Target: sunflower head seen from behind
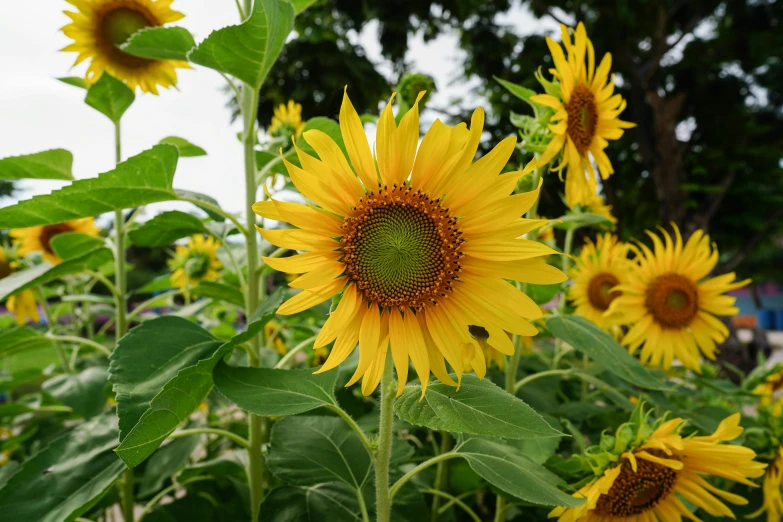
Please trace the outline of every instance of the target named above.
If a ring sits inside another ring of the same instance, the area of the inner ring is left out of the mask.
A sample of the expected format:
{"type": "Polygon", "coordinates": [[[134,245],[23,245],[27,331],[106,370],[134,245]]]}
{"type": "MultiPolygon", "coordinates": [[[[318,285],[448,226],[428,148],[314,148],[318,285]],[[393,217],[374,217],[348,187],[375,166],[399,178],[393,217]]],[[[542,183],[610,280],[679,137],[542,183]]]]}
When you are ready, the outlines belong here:
{"type": "Polygon", "coordinates": [[[547,36],[547,42],[555,67],[549,70],[558,81],[559,87],[546,94],[533,96],[531,100],[555,110],[548,129],[554,134],[540,159],[540,166],[552,161],[562,153],[562,159],[557,166],[556,171],[567,167],[566,194],[567,203],[570,207],[574,205],[576,195],[588,179],[595,180],[591,159],[595,162],[601,175],[605,179],[614,172],[611,163],[604,150],[608,145],[608,140],[615,140],[621,137],[625,129],[635,126],[618,118],[627,103],[619,94],[614,94],[614,78],[610,77],[611,55],[606,53],[596,68],[593,45],[587,36],[584,24],[580,22],[574,32],[573,42],[568,28],[561,24],[562,47],[547,36]],[[585,179],[585,169],[589,175],[585,179]]]}
{"type": "Polygon", "coordinates": [[[661,419],[651,424],[639,406],[634,413],[631,421],[619,427],[613,435],[603,433],[600,445],[589,447],[581,458],[592,471],[585,484],[574,496],[587,499],[584,505],[574,508],[556,508],[549,514],[560,522],[632,522],[651,521],[680,522],[684,519],[699,520],[693,513],[697,508],[715,517],[736,517],[725,502],[737,505],[748,504],[746,499],[709,483],[707,477],[712,476],[754,487],[753,479],[762,476],[766,465],[755,461],[756,454],[749,448],[726,443],[739,437],[744,430],[739,426],[740,414],[734,414],[723,420],[713,434],[705,436],[683,436],[684,420],[677,418],[665,421],[661,419]]]}
{"type": "Polygon", "coordinates": [[[549,285],[565,281],[565,274],[541,261],[554,250],[540,243],[519,238],[547,222],[520,218],[536,201],[539,190],[511,195],[519,179],[533,170],[533,163],[520,172],[501,173],[515,147],[515,137],[507,138],[474,163],[483,127],[484,111],[476,108],[469,128],[463,123],[451,128],[436,119],[419,146],[419,119],[417,102],[396,125],[390,101],[378,120],[374,158],[358,114],[345,94],[340,114],[340,128],[348,157],[329,136],[315,129],[302,134],[320,160],[297,149],[301,168],[284,159],[291,179],[311,206],[272,200],[256,203],[254,211],[265,218],[291,223],[295,228],[260,231],[266,240],[277,246],[303,252],[293,257],[266,259],[268,266],[286,273],[302,273],[289,286],[303,290],[281,306],[278,314],[294,314],[336,297],[337,304],[315,341],[315,349],[335,342],[321,372],[337,367],[359,345],[359,363],[349,385],[362,378],[362,393],[370,395],[380,382],[389,350],[397,371],[400,394],[407,379],[409,359],[425,389],[431,372],[444,383],[457,384],[447,373],[446,361],[460,379],[463,366],[462,345],[472,345],[475,354],[481,350],[469,327],[483,327],[490,345],[502,353],[512,354],[514,347],[506,332],[532,336],[538,332],[527,320],[541,317],[539,306],[507,280],[549,285]]]}
{"type": "Polygon", "coordinates": [[[217,250],[221,243],[210,236],[205,239],[203,235],[198,234],[189,238],[187,245],[177,245],[174,256],[169,262],[169,266],[174,271],[171,277],[171,284],[183,289],[197,284],[201,281],[213,281],[219,278],[218,270],[222,268],[222,264],[217,257],[217,250]]]}
{"type": "Polygon", "coordinates": [[[52,239],[59,234],[72,232],[95,236],[100,235],[100,230],[95,224],[93,217],[73,220],[62,223],[9,230],[9,234],[13,239],[13,243],[18,246],[16,252],[18,256],[22,257],[35,252],[40,252],[43,260],[57,265],[61,260],[54,250],[51,243],[52,239]]]}
{"type": "Polygon", "coordinates": [[[268,132],[271,137],[292,137],[297,138],[301,135],[306,123],[301,117],[302,111],[302,106],[290,99],[287,104],[281,104],[275,108],[268,132]]]}
{"type": "Polygon", "coordinates": [[[568,291],[568,296],[576,308],[575,313],[584,317],[604,329],[611,329],[617,325],[606,313],[612,303],[621,293],[615,288],[626,281],[629,273],[633,268],[633,264],[629,257],[629,245],[619,242],[616,237],[610,234],[598,235],[595,242],[588,240],[582,248],[569,275],[573,282],[568,291]]]}
{"type": "Polygon", "coordinates": [[[716,359],[717,345],[725,340],[730,331],[715,315],[730,316],[739,313],[734,306],[736,298],[724,294],[748,284],[749,280],[736,282],[734,273],[723,274],[712,278],[708,277],[718,262],[718,251],[710,242],[709,236],[698,230],[684,243],[677,227],[674,226],[674,240],[669,233],[662,231],[663,241],[658,235],[647,231],[653,242],[653,250],[641,243],[638,261],[627,283],[620,285],[617,289],[624,294],[612,302],[610,312],[619,314],[622,323],[631,327],[621,341],[633,351],[641,348],[640,356],[643,363],[668,370],[676,357],[689,369],[700,373],[700,353],[711,359],[716,359]]]}
{"type": "Polygon", "coordinates": [[[172,0],[66,0],[78,10],[65,12],[72,22],[62,28],[63,33],[74,41],[62,50],[78,53],[75,65],[87,60],[91,61],[86,73],[86,81],[93,84],[105,71],[125,83],[132,89],[140,88],[144,92],[158,94],[158,87],[168,88],[177,85],[177,68],[189,68],[188,62],[172,60],[154,60],[132,56],[119,48],[135,33],[149,27],[158,27],[181,19],[185,15],[171,9],[172,0]]]}

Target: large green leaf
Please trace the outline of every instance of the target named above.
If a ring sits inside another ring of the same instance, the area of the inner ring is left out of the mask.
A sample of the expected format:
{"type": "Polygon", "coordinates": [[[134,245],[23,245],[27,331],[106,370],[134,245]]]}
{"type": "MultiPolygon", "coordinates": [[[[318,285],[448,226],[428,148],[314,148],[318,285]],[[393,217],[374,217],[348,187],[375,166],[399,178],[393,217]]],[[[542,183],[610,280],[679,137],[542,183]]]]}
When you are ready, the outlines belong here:
{"type": "Polygon", "coordinates": [[[135,33],[120,47],[126,53],[143,58],[155,60],[187,60],[188,53],[196,46],[194,38],[184,27],[149,27],[135,33]]]}
{"type": "Polygon", "coordinates": [[[246,411],[261,416],[274,416],[295,415],[323,406],[336,404],[334,390],[339,372],[335,371],[314,375],[310,369],[292,370],[265,368],[233,367],[226,364],[219,364],[214,371],[215,386],[220,393],[246,411]]]}
{"type": "Polygon", "coordinates": [[[136,245],[149,247],[162,246],[167,246],[178,239],[196,234],[209,234],[208,230],[200,219],[190,214],[179,211],[168,211],[157,215],[139,227],[129,232],[129,239],[136,245]]]}
{"type": "Polygon", "coordinates": [[[45,262],[27,269],[14,273],[0,281],[0,300],[23,291],[58,279],[70,274],[79,273],[88,270],[94,270],[109,262],[113,259],[112,251],[107,248],[98,248],[81,255],[63,261],[55,266],[45,262]]]}
{"type": "Polygon", "coordinates": [[[198,206],[208,214],[211,219],[220,222],[225,222],[225,216],[215,212],[210,208],[199,203],[202,203],[220,208],[218,201],[212,197],[201,193],[180,189],[176,189],[175,192],[178,200],[187,200],[198,206]]]}
{"type": "Polygon", "coordinates": [[[103,238],[75,232],[66,232],[54,236],[50,241],[50,245],[56,254],[62,259],[68,259],[79,256],[100,247],[105,246],[105,242],[103,238]]]}
{"type": "Polygon", "coordinates": [[[292,4],[294,5],[295,11],[297,15],[304,11],[316,2],[316,0],[292,0],[292,4]]]}
{"type": "Polygon", "coordinates": [[[191,436],[175,439],[164,445],[153,454],[145,465],[143,474],[141,475],[138,494],[141,499],[152,495],[162,487],[166,481],[172,477],[189,462],[189,458],[200,442],[200,437],[191,436]]]}
{"type": "Polygon", "coordinates": [[[238,78],[256,90],[260,87],[278,56],[293,25],[295,14],[294,8],[288,0],[255,0],[253,10],[248,19],[239,25],[226,27],[213,32],[192,51],[188,57],[190,61],[238,78]]]}
{"type": "Polygon", "coordinates": [[[176,146],[179,150],[180,157],[194,157],[203,156],[207,154],[205,150],[183,138],[173,136],[169,136],[162,139],[159,143],[170,144],[176,146]]]}
{"type": "Polygon", "coordinates": [[[583,504],[585,500],[575,498],[557,489],[566,485],[561,479],[514,448],[497,440],[478,438],[470,438],[458,447],[458,453],[464,457],[472,469],[486,480],[508,494],[522,500],[541,505],[575,507],[583,504]]]}
{"type": "Polygon", "coordinates": [[[235,305],[241,308],[245,307],[244,296],[240,290],[236,287],[221,283],[209,281],[202,281],[193,289],[193,293],[198,296],[221,300],[235,305]]]}
{"type": "Polygon", "coordinates": [[[88,88],[85,103],[97,110],[109,118],[114,124],[118,123],[125,112],[132,104],[135,98],[134,92],[121,81],[115,78],[106,72],[103,72],[98,80],[88,88]]]}
{"type": "Polygon", "coordinates": [[[337,417],[315,416],[297,416],[285,418],[277,422],[272,430],[271,445],[267,460],[271,472],[285,483],[303,486],[312,486],[321,483],[340,481],[358,490],[361,489],[371,475],[372,467],[370,456],[357,436],[342,419],[337,417]]]}
{"type": "Polygon", "coordinates": [[[16,228],[59,223],[73,219],[93,216],[106,212],[139,206],[155,202],[176,199],[172,184],[178,157],[178,150],[174,145],[160,144],[117,165],[114,170],[101,174],[97,178],[78,180],[63,188],[46,195],[41,195],[0,209],[0,228],[16,228]]]}
{"type": "MultiPolygon", "coordinates": [[[[144,522],[223,522],[231,519],[226,517],[223,507],[215,502],[215,499],[207,494],[198,495],[194,492],[165,504],[159,504],[143,518],[144,522]]],[[[238,502],[238,499],[230,499],[234,502],[238,502]]]]}
{"type": "Polygon", "coordinates": [[[0,358],[4,358],[23,351],[40,349],[52,347],[52,341],[30,328],[24,326],[16,328],[0,331],[0,358]]]}
{"type": "Polygon", "coordinates": [[[395,403],[395,411],[400,418],[408,422],[433,429],[459,433],[466,433],[514,439],[531,439],[563,436],[560,432],[554,429],[536,412],[520,399],[506,392],[488,380],[481,380],[472,375],[464,375],[459,389],[437,382],[428,386],[424,398],[420,400],[421,390],[417,387],[404,393],[395,403]]]}
{"type": "Polygon", "coordinates": [[[65,149],[53,149],[42,152],[0,159],[0,180],[39,179],[50,179],[69,180],[73,179],[72,171],[73,155],[65,149]]]}
{"type": "Polygon", "coordinates": [[[90,509],[126,468],[111,450],[117,445],[117,420],[111,412],[77,426],[52,442],[24,463],[0,490],[0,511],[4,520],[34,522],[58,522],[72,520],[90,509]]]}
{"type": "Polygon", "coordinates": [[[110,372],[109,379],[113,384],[116,397],[120,431],[120,440],[124,440],[147,409],[153,399],[167,383],[176,377],[180,370],[194,365],[200,360],[210,357],[222,343],[201,327],[187,320],[176,317],[162,317],[147,321],[133,329],[121,339],[110,357],[110,372]]]}
{"type": "Polygon", "coordinates": [[[550,332],[606,369],[620,378],[636,386],[649,389],[666,389],[667,387],[660,379],[645,368],[636,358],[632,356],[608,334],[586,319],[579,316],[556,316],[547,320],[546,325],[550,332]]]}
{"type": "Polygon", "coordinates": [[[308,487],[300,487],[286,486],[274,489],[265,497],[260,510],[260,518],[272,522],[362,522],[360,509],[356,494],[350,487],[340,483],[331,483],[308,487]]]}
{"type": "Polygon", "coordinates": [[[107,404],[103,391],[108,381],[108,372],[103,368],[93,367],[76,374],[64,374],[56,376],[43,383],[42,389],[60,402],[70,407],[78,414],[85,418],[91,418],[99,414],[107,404]]]}

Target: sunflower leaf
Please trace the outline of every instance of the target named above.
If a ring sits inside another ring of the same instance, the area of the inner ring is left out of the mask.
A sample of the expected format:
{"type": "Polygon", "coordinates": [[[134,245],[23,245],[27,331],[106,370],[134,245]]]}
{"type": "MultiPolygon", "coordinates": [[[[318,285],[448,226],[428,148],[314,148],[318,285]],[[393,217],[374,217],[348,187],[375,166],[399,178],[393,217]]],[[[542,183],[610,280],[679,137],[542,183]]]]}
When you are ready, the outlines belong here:
{"type": "Polygon", "coordinates": [[[472,469],[490,483],[515,498],[541,505],[554,506],[576,507],[584,504],[584,499],[575,498],[557,489],[566,485],[561,479],[523,454],[519,450],[496,439],[470,438],[457,446],[457,453],[464,457],[472,469]]]}
{"type": "Polygon", "coordinates": [[[311,487],[304,487],[284,486],[273,489],[263,500],[260,510],[261,517],[265,520],[311,521],[330,522],[362,522],[361,513],[355,490],[341,483],[333,482],[311,487]]]}
{"type": "Polygon", "coordinates": [[[241,25],[229,26],[215,31],[190,52],[188,59],[192,62],[238,78],[251,87],[257,89],[262,85],[269,71],[279,55],[293,26],[295,11],[289,0],[256,0],[251,14],[241,25]]]}
{"type": "Polygon", "coordinates": [[[173,136],[169,136],[162,139],[159,143],[170,144],[176,146],[179,150],[180,157],[195,157],[207,155],[207,152],[202,148],[194,144],[183,138],[173,136]]]}
{"type": "Polygon", "coordinates": [[[40,195],[0,209],[0,228],[6,229],[60,223],[74,219],[93,216],[106,212],[139,206],[155,202],[177,199],[172,183],[178,159],[178,150],[174,145],[160,144],[117,165],[114,170],[101,174],[96,178],[78,180],[47,195],[40,195]]]}
{"type": "Polygon", "coordinates": [[[89,235],[77,232],[67,232],[58,234],[51,239],[50,244],[53,251],[62,259],[69,259],[86,253],[97,248],[103,247],[106,244],[103,238],[89,235]]]}
{"type": "Polygon", "coordinates": [[[52,347],[52,341],[31,328],[25,327],[19,327],[0,332],[0,357],[9,357],[14,354],[19,352],[52,347]]]}
{"type": "Polygon", "coordinates": [[[658,376],[648,370],[634,357],[608,334],[586,319],[578,316],[556,316],[547,320],[546,325],[550,332],[576,349],[613,374],[631,384],[648,389],[669,389],[658,376]]]}
{"type": "Polygon", "coordinates": [[[196,234],[209,234],[209,231],[200,219],[190,214],[179,211],[168,211],[157,215],[137,228],[129,232],[129,237],[132,243],[139,246],[152,247],[167,246],[178,239],[196,234]]]}
{"type": "Polygon", "coordinates": [[[126,53],[139,57],[154,60],[187,60],[187,55],[196,45],[194,38],[189,31],[181,27],[148,27],[133,34],[120,48],[126,53]]]}
{"type": "Polygon", "coordinates": [[[118,123],[125,112],[132,104],[135,99],[135,95],[133,91],[121,81],[115,78],[105,71],[98,80],[88,88],[85,103],[103,114],[116,124],[118,123]]]}
{"type": "Polygon", "coordinates": [[[473,375],[464,375],[459,390],[439,382],[435,382],[428,387],[423,398],[419,387],[404,393],[395,403],[395,411],[402,420],[432,429],[515,439],[529,439],[557,437],[564,435],[553,428],[534,410],[520,399],[508,393],[486,379],[482,380],[473,375]]]}
{"type": "Polygon", "coordinates": [[[73,180],[72,170],[73,156],[70,152],[64,149],[53,149],[36,153],[0,159],[0,180],[41,179],[73,180]]]}
{"type": "Polygon", "coordinates": [[[56,79],[68,85],[78,87],[86,90],[88,87],[88,85],[83,77],[60,77],[56,79]]]}
{"type": "Polygon", "coordinates": [[[103,391],[108,382],[106,369],[98,367],[90,367],[79,373],[58,375],[42,383],[42,390],[67,406],[71,407],[74,411],[86,419],[92,418],[100,413],[106,404],[106,398],[103,391]]]}

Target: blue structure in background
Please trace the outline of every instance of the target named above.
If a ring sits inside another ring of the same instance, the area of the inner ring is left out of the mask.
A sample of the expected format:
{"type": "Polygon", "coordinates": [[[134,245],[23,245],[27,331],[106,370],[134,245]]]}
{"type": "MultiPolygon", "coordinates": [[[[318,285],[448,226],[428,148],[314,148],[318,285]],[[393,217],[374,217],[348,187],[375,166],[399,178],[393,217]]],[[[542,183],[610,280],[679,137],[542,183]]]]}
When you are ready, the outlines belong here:
{"type": "Polygon", "coordinates": [[[756,316],[757,324],[760,328],[771,330],[783,330],[783,288],[774,284],[764,284],[762,285],[757,285],[755,291],[761,306],[757,307],[751,288],[747,287],[730,293],[737,298],[736,305],[740,310],[739,316],[756,316]]]}

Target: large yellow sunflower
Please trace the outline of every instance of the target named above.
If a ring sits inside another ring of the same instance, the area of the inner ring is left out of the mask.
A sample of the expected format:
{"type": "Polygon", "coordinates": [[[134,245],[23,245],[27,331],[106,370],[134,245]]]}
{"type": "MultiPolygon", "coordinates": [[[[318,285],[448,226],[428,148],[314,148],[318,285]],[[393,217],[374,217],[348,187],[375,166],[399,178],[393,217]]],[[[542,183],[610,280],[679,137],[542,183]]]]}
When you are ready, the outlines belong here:
{"type": "Polygon", "coordinates": [[[676,357],[688,368],[699,373],[699,353],[710,359],[716,359],[717,343],[723,342],[729,333],[728,329],[715,315],[731,316],[739,312],[734,306],[735,298],[724,294],[748,284],[749,280],[736,282],[734,273],[725,274],[712,278],[706,278],[718,262],[718,251],[702,231],[697,229],[684,246],[678,227],[674,226],[675,240],[666,232],[662,232],[664,242],[656,235],[648,231],[654,245],[654,251],[640,243],[640,255],[628,282],[616,288],[624,294],[612,302],[609,312],[619,314],[622,324],[632,325],[622,341],[632,352],[641,347],[641,361],[647,364],[668,370],[676,357]]]}
{"type": "Polygon", "coordinates": [[[268,131],[269,135],[273,137],[286,136],[291,136],[298,138],[301,134],[305,126],[305,121],[303,121],[301,116],[302,110],[301,104],[296,103],[292,100],[289,100],[287,106],[281,103],[274,111],[273,116],[268,131]]]}
{"type": "Polygon", "coordinates": [[[312,206],[271,200],[255,203],[254,210],[263,217],[293,224],[295,229],[259,230],[266,240],[280,247],[307,252],[290,257],[265,259],[270,267],[288,273],[304,273],[289,285],[304,290],[282,305],[278,314],[295,314],[339,295],[339,303],[327,320],[315,342],[316,349],[336,341],[321,372],[338,366],[359,343],[359,364],[348,385],[363,377],[362,392],[370,395],[381,379],[389,346],[397,370],[400,394],[406,381],[410,358],[425,390],[431,370],[443,383],[456,384],[447,374],[444,358],[461,378],[463,363],[461,345],[477,343],[468,330],[471,325],[483,327],[489,335],[488,342],[502,353],[513,354],[513,345],[506,332],[532,336],[538,330],[526,320],[542,316],[538,306],[506,279],[537,284],[553,284],[566,280],[565,274],[540,260],[555,251],[540,243],[520,237],[547,222],[520,218],[538,197],[539,189],[511,196],[518,180],[533,170],[534,161],[521,172],[500,173],[515,148],[515,138],[509,137],[480,159],[473,163],[483,128],[484,112],[480,107],[473,113],[470,129],[463,123],[452,128],[436,120],[419,145],[418,101],[396,125],[390,101],[378,120],[374,159],[361,122],[346,93],[340,113],[340,127],[348,158],[328,135],[315,129],[303,133],[320,160],[297,149],[302,169],[283,159],[293,182],[312,206]]]}
{"type": "Polygon", "coordinates": [[[560,97],[547,94],[533,96],[530,100],[555,109],[549,129],[555,134],[539,160],[539,166],[549,163],[562,151],[562,160],[555,170],[567,167],[566,198],[570,207],[577,203],[576,198],[587,180],[596,180],[590,157],[595,161],[601,176],[605,179],[613,173],[612,165],[604,150],[608,145],[607,140],[615,140],[621,137],[625,128],[630,128],[635,125],[618,119],[619,114],[626,108],[626,101],[618,94],[614,94],[614,77],[609,77],[612,56],[607,52],[596,70],[594,49],[587,35],[584,25],[580,22],[577,26],[573,43],[567,26],[561,24],[562,42],[567,54],[555,41],[548,37],[546,41],[552,54],[555,68],[549,70],[559,82],[560,97]],[[585,178],[585,168],[589,178],[585,178]]]}
{"type": "Polygon", "coordinates": [[[616,326],[616,320],[606,314],[612,301],[622,294],[614,288],[627,281],[628,274],[634,267],[628,256],[630,248],[627,244],[618,241],[616,237],[610,234],[597,236],[596,243],[588,240],[581,250],[569,275],[573,283],[568,290],[568,296],[576,308],[575,313],[584,317],[605,330],[616,326]]]}
{"type": "Polygon", "coordinates": [[[222,268],[222,264],[217,257],[217,250],[221,243],[210,236],[205,239],[203,235],[197,234],[190,238],[187,245],[177,245],[174,256],[169,262],[169,266],[174,271],[170,279],[172,285],[183,289],[189,286],[193,286],[202,281],[213,281],[219,278],[218,270],[222,268]]]}
{"type": "Polygon", "coordinates": [[[764,475],[765,464],[754,461],[756,455],[751,449],[731,444],[719,444],[736,438],[744,431],[739,425],[740,413],[725,418],[711,436],[682,437],[678,432],[684,422],[679,417],[663,423],[652,433],[646,443],[622,453],[618,463],[608,468],[574,495],[586,499],[585,505],[575,508],[555,508],[549,517],[558,517],[558,522],[679,522],[684,518],[699,521],[683,500],[713,516],[735,518],[731,510],[723,501],[738,505],[747,504],[747,500],[740,496],[718,488],[706,480],[705,476],[712,475],[751,486],[756,485],[748,479],[764,475]]]}
{"type": "Polygon", "coordinates": [[[758,517],[766,513],[767,522],[781,522],[783,519],[783,447],[778,448],[775,460],[768,467],[765,474],[762,488],[763,496],[763,503],[760,509],[745,517],[750,519],[758,517]]]}
{"type": "Polygon", "coordinates": [[[98,236],[100,232],[99,228],[95,226],[94,218],[88,217],[51,225],[37,226],[26,228],[9,230],[9,234],[13,239],[14,244],[18,245],[17,254],[21,257],[34,252],[41,252],[43,260],[57,265],[61,260],[54,251],[51,245],[51,239],[60,234],[68,232],[76,232],[92,236],[98,236]]]}
{"type": "Polygon", "coordinates": [[[73,22],[62,28],[63,33],[75,41],[61,50],[78,53],[75,66],[89,58],[90,64],[86,74],[86,81],[93,84],[105,71],[125,83],[132,89],[140,88],[144,92],[158,94],[158,86],[168,88],[177,84],[176,68],[190,68],[187,62],[172,60],[152,60],[133,56],[122,51],[119,47],[135,33],[145,28],[161,26],[182,19],[185,15],[171,9],[172,0],[65,0],[77,8],[77,12],[63,11],[73,22]]]}

